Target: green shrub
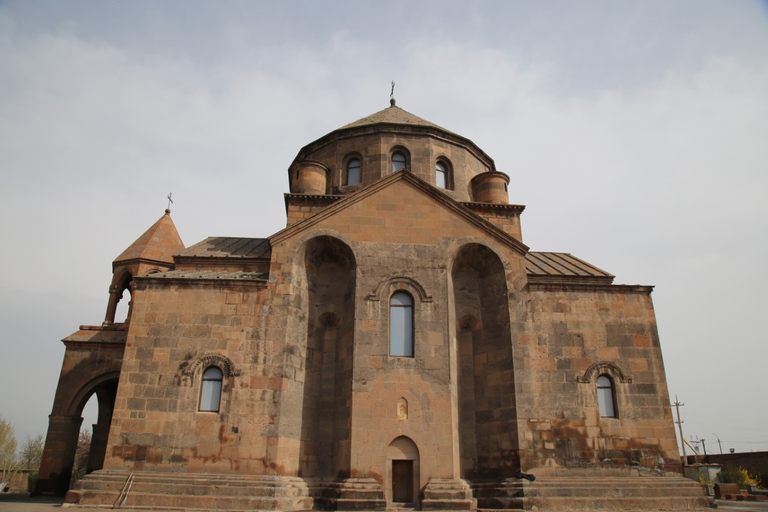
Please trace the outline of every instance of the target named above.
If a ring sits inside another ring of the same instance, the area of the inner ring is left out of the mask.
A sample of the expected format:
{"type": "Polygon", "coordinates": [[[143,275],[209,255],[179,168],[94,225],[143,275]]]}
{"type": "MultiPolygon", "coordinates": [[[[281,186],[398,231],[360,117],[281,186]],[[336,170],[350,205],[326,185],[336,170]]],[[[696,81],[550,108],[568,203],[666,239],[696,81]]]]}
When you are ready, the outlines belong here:
{"type": "Polygon", "coordinates": [[[38,473],[37,471],[33,471],[28,474],[27,481],[27,489],[29,492],[33,492],[35,488],[38,478],[38,473]]]}
{"type": "Polygon", "coordinates": [[[717,479],[719,483],[736,483],[736,480],[733,474],[727,470],[723,469],[718,473],[717,479]]]}

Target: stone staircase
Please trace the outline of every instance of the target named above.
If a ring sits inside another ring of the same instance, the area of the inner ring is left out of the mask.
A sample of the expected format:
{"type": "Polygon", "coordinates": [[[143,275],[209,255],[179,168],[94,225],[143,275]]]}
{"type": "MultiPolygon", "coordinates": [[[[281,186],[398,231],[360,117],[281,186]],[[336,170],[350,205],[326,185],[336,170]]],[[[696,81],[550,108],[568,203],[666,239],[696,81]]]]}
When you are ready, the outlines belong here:
{"type": "Polygon", "coordinates": [[[473,483],[474,496],[478,501],[478,512],[505,509],[555,511],[578,511],[582,510],[629,511],[703,510],[711,507],[712,500],[706,496],[703,487],[690,479],[679,477],[605,477],[593,478],[541,477],[532,482],[526,480],[510,479],[500,482],[473,483]]]}
{"type": "Polygon", "coordinates": [[[424,498],[421,503],[421,510],[440,511],[471,511],[477,509],[477,502],[473,497],[471,486],[465,480],[457,479],[431,479],[425,487],[424,492],[424,498]]]}
{"type": "Polygon", "coordinates": [[[122,502],[121,508],[147,508],[159,510],[214,510],[249,511],[258,509],[302,511],[313,509],[313,500],[309,495],[308,488],[302,479],[298,477],[189,474],[142,472],[132,472],[120,470],[100,470],[88,475],[78,482],[75,488],[67,493],[64,502],[82,507],[112,507],[122,502]]]}
{"type": "Polygon", "coordinates": [[[335,500],[335,506],[337,511],[369,511],[386,510],[387,503],[386,503],[383,490],[376,480],[372,478],[348,478],[337,484],[338,496],[335,500]]]}
{"type": "Polygon", "coordinates": [[[533,482],[513,478],[502,480],[469,483],[459,479],[431,479],[425,487],[420,507],[400,506],[385,503],[382,487],[371,478],[349,478],[332,484],[317,482],[312,497],[307,483],[299,477],[155,473],[118,470],[100,470],[84,477],[66,496],[65,503],[86,507],[112,507],[119,503],[124,509],[141,508],[160,510],[218,510],[241,511],[259,510],[308,511],[317,508],[334,508],[339,511],[388,510],[395,512],[409,512],[413,510],[498,512],[504,510],[577,511],[654,511],[703,510],[711,507],[712,500],[706,496],[702,486],[689,479],[678,477],[583,477],[541,476],[533,482]]]}

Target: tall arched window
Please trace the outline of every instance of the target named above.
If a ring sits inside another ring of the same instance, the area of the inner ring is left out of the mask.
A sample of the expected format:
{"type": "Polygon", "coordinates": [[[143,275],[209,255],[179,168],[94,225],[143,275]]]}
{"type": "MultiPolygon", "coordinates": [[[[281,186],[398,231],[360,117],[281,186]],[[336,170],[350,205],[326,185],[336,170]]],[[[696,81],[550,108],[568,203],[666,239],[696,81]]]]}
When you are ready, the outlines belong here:
{"type": "Polygon", "coordinates": [[[602,375],[597,378],[597,393],[600,416],[613,418],[617,417],[616,413],[614,387],[611,378],[606,375],[602,375]]]}
{"type": "Polygon", "coordinates": [[[405,168],[407,163],[406,157],[404,153],[400,151],[397,151],[392,154],[392,171],[393,173],[405,168]]]}
{"type": "Polygon", "coordinates": [[[215,366],[209,366],[203,373],[199,409],[201,411],[218,412],[220,408],[221,393],[222,389],[223,374],[221,369],[215,366]]]}
{"type": "Polygon", "coordinates": [[[413,336],[413,299],[408,293],[400,291],[393,294],[390,300],[390,356],[396,356],[413,357],[414,353],[413,336]]]}
{"type": "Polygon", "coordinates": [[[438,188],[447,188],[447,173],[448,175],[447,169],[444,163],[437,161],[435,169],[436,173],[435,174],[435,183],[438,188]]]}
{"type": "Polygon", "coordinates": [[[346,185],[355,185],[360,184],[361,180],[361,161],[357,158],[353,158],[348,161],[347,166],[346,185]]]}

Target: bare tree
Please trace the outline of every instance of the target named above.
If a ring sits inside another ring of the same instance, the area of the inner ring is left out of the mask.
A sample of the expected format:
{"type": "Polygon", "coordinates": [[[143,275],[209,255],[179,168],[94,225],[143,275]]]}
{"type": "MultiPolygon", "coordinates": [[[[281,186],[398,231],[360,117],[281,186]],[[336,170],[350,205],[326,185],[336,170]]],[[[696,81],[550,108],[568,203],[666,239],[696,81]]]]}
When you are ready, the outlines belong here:
{"type": "Polygon", "coordinates": [[[10,485],[11,480],[18,470],[20,465],[17,458],[17,443],[14,430],[10,423],[0,416],[0,492],[4,491],[6,487],[10,485]]]}
{"type": "Polygon", "coordinates": [[[20,452],[21,463],[25,469],[37,471],[39,468],[42,458],[44,446],[44,438],[42,434],[40,434],[32,438],[27,437],[26,441],[20,452]]]}

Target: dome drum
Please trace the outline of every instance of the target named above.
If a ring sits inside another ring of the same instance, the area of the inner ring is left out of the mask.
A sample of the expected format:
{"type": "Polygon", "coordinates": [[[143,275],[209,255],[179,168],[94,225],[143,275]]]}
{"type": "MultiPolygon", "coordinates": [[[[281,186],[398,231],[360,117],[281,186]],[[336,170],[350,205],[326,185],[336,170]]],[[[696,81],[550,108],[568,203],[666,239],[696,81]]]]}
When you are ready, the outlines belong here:
{"type": "Polygon", "coordinates": [[[318,195],[326,194],[329,169],[323,164],[318,162],[305,160],[297,163],[292,166],[290,170],[290,187],[291,193],[301,194],[318,195]]]}
{"type": "Polygon", "coordinates": [[[497,204],[508,204],[508,193],[507,186],[509,182],[509,178],[506,174],[494,171],[479,174],[472,178],[471,183],[472,193],[474,201],[479,202],[497,204]]]}

